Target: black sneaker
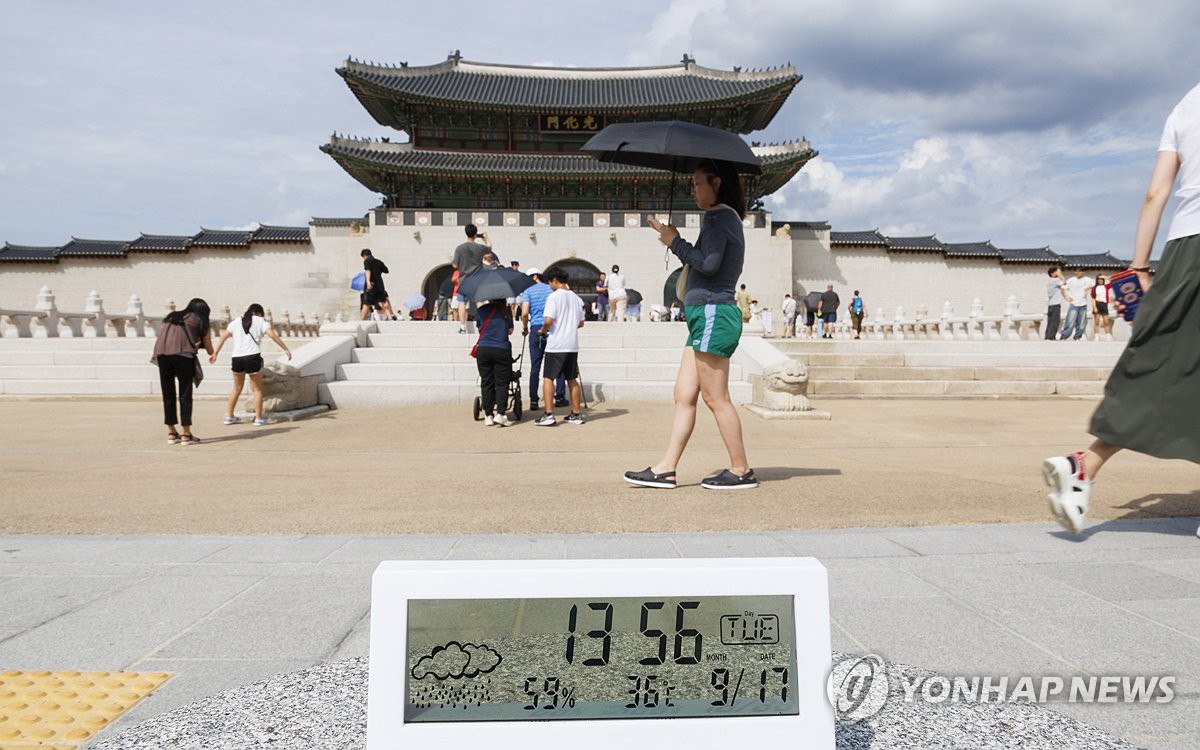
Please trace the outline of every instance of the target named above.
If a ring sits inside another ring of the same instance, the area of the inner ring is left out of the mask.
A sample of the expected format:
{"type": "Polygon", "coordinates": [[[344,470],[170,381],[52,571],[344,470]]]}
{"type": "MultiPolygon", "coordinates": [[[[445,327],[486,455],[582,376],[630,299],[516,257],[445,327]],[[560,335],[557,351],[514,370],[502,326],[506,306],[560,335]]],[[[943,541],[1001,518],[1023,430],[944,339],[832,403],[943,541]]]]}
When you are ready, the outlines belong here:
{"type": "Polygon", "coordinates": [[[529,411],[531,412],[535,412],[539,410],[539,402],[535,399],[530,400],[529,411]]]}
{"type": "Polygon", "coordinates": [[[753,488],[759,485],[752,469],[743,475],[739,476],[726,469],[714,476],[704,479],[701,483],[702,488],[719,490],[753,488]]]}
{"type": "Polygon", "coordinates": [[[652,471],[652,467],[648,467],[641,471],[629,471],[624,474],[624,480],[632,484],[646,487],[672,489],[676,487],[676,471],[666,472],[661,474],[657,474],[652,471]]]}
{"type": "Polygon", "coordinates": [[[555,398],[554,403],[554,407],[566,407],[570,406],[570,402],[564,398],[555,398]]]}
{"type": "Polygon", "coordinates": [[[585,424],[583,415],[580,413],[572,413],[565,417],[564,422],[568,424],[582,425],[585,424]]]}

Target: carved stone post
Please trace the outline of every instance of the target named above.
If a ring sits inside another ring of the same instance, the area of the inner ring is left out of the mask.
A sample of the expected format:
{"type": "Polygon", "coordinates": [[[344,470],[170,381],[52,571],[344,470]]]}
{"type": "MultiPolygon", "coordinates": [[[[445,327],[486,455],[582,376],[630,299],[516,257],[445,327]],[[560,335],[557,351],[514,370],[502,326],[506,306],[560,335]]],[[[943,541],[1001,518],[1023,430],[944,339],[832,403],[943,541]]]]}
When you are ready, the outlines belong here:
{"type": "Polygon", "coordinates": [[[35,310],[44,315],[36,319],[39,328],[34,332],[34,337],[45,338],[52,338],[59,337],[59,326],[60,316],[55,301],[55,295],[48,286],[42,286],[38,293],[35,310]]]}

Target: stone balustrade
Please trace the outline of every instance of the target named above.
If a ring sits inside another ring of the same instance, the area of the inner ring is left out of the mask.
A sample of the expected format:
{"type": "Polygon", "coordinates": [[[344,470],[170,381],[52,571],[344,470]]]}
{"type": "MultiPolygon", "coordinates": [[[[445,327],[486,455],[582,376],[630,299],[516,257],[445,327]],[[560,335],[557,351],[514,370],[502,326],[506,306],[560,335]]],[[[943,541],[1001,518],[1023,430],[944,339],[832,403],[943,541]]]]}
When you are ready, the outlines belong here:
{"type": "MultiPolygon", "coordinates": [[[[980,299],[973,300],[970,310],[965,314],[957,314],[949,301],[944,303],[940,316],[931,317],[924,305],[918,306],[912,315],[908,314],[903,306],[898,306],[890,316],[881,306],[863,320],[862,337],[878,340],[900,340],[913,339],[924,340],[1003,341],[1039,340],[1043,338],[1044,313],[1023,313],[1015,296],[1010,295],[1001,313],[987,314],[980,299]]],[[[852,338],[853,334],[848,318],[839,321],[835,337],[839,339],[852,338]]]]}
{"type": "MultiPolygon", "coordinates": [[[[142,301],[137,294],[130,296],[124,313],[111,313],[105,310],[103,299],[96,290],[89,293],[82,312],[67,312],[59,309],[53,291],[45,285],[38,292],[36,302],[32,309],[19,309],[0,306],[0,338],[88,338],[113,337],[155,337],[165,315],[175,310],[176,306],[173,300],[166,300],[164,316],[145,315],[142,301]]],[[[280,336],[291,337],[319,336],[321,318],[315,313],[307,316],[301,312],[294,319],[286,309],[277,317],[267,308],[265,317],[280,336]]],[[[227,304],[212,314],[211,324],[215,331],[223,330],[234,317],[227,304]]]]}

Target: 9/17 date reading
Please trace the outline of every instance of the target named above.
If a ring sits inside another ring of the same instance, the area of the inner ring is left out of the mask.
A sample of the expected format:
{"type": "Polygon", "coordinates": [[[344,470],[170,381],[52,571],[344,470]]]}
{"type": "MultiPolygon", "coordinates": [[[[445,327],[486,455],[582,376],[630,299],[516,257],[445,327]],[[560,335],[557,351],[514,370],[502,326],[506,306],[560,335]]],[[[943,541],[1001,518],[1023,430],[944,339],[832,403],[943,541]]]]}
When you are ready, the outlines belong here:
{"type": "MultiPolygon", "coordinates": [[[[543,678],[531,676],[524,679],[523,692],[531,700],[523,706],[524,710],[568,710],[577,706],[576,688],[563,685],[557,676],[543,678]]],[[[630,697],[624,705],[625,709],[653,709],[661,707],[676,707],[672,699],[677,686],[658,675],[625,675],[629,683],[626,693],[630,697]]],[[[756,697],[760,704],[777,697],[784,704],[788,703],[789,683],[789,670],[785,667],[772,667],[758,671],[756,686],[747,684],[747,696],[752,702],[756,697]]],[[[717,668],[710,671],[710,686],[716,698],[709,703],[714,707],[735,706],[747,676],[744,667],[734,677],[727,668],[717,668]]],[[[748,679],[755,679],[752,673],[748,679]]]]}

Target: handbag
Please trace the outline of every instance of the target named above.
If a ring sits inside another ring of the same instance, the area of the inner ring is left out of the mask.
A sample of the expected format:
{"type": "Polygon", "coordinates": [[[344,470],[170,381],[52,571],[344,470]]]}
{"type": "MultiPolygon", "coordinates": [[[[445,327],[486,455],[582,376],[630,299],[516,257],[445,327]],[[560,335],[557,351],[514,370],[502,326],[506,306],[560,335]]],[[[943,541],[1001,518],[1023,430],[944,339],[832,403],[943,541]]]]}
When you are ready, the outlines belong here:
{"type": "Polygon", "coordinates": [[[677,278],[675,289],[676,298],[683,304],[686,294],[687,286],[690,270],[690,266],[684,263],[677,278]]]}
{"type": "Polygon", "coordinates": [[[194,387],[198,387],[203,380],[204,374],[200,359],[198,355],[194,359],[194,370],[193,381],[194,387]]]}
{"type": "Polygon", "coordinates": [[[477,357],[477,350],[482,337],[482,335],[488,323],[494,315],[497,310],[493,309],[489,313],[479,331],[479,337],[472,348],[469,353],[472,358],[477,357]]]}

